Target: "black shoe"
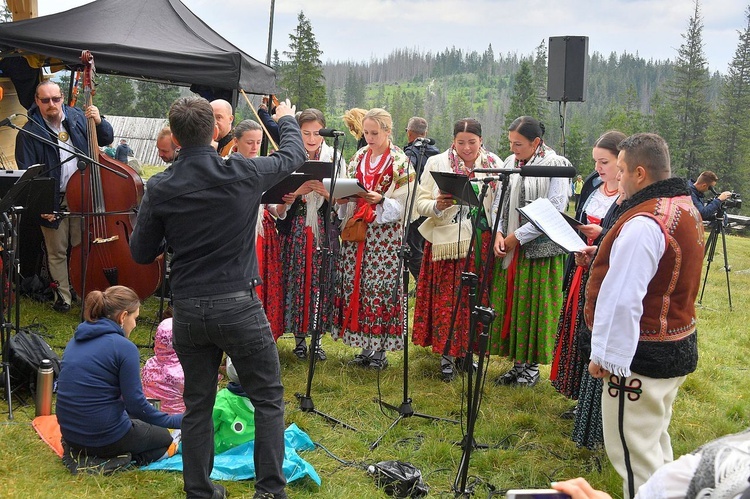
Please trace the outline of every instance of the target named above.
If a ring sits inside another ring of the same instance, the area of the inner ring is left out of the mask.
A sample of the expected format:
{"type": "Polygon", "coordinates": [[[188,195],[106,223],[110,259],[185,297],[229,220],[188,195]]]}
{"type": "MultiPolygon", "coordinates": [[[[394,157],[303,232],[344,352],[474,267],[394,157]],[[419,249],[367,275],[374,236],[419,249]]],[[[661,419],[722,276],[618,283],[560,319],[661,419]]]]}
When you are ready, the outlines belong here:
{"type": "Polygon", "coordinates": [[[520,372],[513,367],[509,371],[502,375],[494,379],[493,382],[496,386],[507,386],[516,384],[519,376],[520,372]]]}
{"type": "Polygon", "coordinates": [[[575,406],[561,414],[560,417],[561,419],[570,420],[575,419],[577,414],[577,406],[575,406]]]}
{"type": "Polygon", "coordinates": [[[264,493],[256,491],[254,495],[253,494],[253,499],[275,499],[275,495],[272,493],[266,492],[264,493]]]}
{"type": "Polygon", "coordinates": [[[349,362],[350,365],[352,365],[360,367],[368,367],[370,363],[371,359],[371,357],[365,355],[359,354],[354,355],[354,359],[349,362]]]}
{"type": "Polygon", "coordinates": [[[307,350],[308,352],[307,346],[304,341],[300,341],[296,346],[293,351],[294,354],[298,359],[302,360],[307,359],[307,350]]]}
{"type": "Polygon", "coordinates": [[[455,379],[456,374],[453,368],[452,364],[445,364],[441,366],[441,372],[442,380],[447,383],[455,379]]]}
{"type": "Polygon", "coordinates": [[[540,376],[539,370],[532,370],[527,368],[517,375],[516,385],[519,386],[532,387],[536,385],[539,380],[540,376]]]}
{"type": "Polygon", "coordinates": [[[476,373],[478,366],[478,362],[472,362],[470,367],[468,365],[469,362],[465,356],[460,358],[456,358],[455,364],[457,369],[461,372],[468,373],[469,367],[472,371],[472,373],[476,373]]]}
{"type": "Polygon", "coordinates": [[[327,356],[326,353],[323,348],[319,345],[316,349],[316,357],[318,361],[323,361],[327,360],[327,356]]]}
{"type": "Polygon", "coordinates": [[[223,485],[217,484],[213,484],[213,487],[214,491],[211,497],[211,499],[226,499],[229,495],[226,489],[223,485]]]}
{"type": "Polygon", "coordinates": [[[58,300],[53,304],[52,308],[56,311],[62,313],[66,313],[70,311],[71,307],[71,305],[67,303],[62,300],[58,300]]]}
{"type": "Polygon", "coordinates": [[[384,357],[380,358],[370,358],[368,368],[378,370],[384,370],[388,366],[388,362],[387,358],[384,357]]]}

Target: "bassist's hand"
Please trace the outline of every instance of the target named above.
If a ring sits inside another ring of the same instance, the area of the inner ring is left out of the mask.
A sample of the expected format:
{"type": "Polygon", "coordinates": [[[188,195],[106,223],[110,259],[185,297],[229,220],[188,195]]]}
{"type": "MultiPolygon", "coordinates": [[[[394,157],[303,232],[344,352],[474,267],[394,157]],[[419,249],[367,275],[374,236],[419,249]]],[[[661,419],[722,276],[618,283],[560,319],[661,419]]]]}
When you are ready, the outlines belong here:
{"type": "Polygon", "coordinates": [[[102,120],[98,109],[96,106],[92,105],[86,108],[85,113],[85,117],[88,119],[93,119],[96,125],[100,124],[102,120]]]}

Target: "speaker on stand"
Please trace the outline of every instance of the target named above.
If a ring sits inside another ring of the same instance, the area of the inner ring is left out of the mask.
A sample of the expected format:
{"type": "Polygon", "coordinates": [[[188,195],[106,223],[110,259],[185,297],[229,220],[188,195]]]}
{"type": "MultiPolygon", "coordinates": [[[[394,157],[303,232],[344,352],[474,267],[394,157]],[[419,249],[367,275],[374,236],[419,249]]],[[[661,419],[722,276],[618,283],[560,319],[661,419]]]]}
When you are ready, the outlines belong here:
{"type": "Polygon", "coordinates": [[[561,36],[549,38],[547,100],[559,103],[562,138],[562,154],[565,155],[565,126],[567,102],[584,102],[587,82],[588,58],[588,36],[561,36]]]}

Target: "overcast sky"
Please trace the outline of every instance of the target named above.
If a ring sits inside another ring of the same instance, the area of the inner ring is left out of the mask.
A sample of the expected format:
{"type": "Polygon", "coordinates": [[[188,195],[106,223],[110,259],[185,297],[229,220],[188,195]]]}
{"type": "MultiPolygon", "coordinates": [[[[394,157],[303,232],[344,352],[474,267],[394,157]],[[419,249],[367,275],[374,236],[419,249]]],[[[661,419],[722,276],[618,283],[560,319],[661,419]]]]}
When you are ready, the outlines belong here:
{"type": "MultiPolygon", "coordinates": [[[[296,27],[298,13],[302,10],[311,23],[325,61],[364,61],[385,56],[398,47],[437,52],[452,46],[466,50],[482,52],[491,44],[496,55],[510,53],[529,55],[540,42],[552,36],[576,35],[589,37],[589,53],[636,53],[647,59],[674,60],[694,8],[693,0],[276,0],[273,47],[281,52],[288,49],[289,33],[296,27]]],[[[186,6],[222,36],[255,58],[265,62],[266,57],[271,0],[182,0],[186,6]]],[[[725,73],[737,47],[740,31],[745,28],[748,3],[741,0],[701,0],[704,50],[710,70],[725,73]]],[[[38,0],[40,16],[66,10],[89,2],[85,0],[38,0]]],[[[118,22],[111,18],[103,22],[118,22]]]]}

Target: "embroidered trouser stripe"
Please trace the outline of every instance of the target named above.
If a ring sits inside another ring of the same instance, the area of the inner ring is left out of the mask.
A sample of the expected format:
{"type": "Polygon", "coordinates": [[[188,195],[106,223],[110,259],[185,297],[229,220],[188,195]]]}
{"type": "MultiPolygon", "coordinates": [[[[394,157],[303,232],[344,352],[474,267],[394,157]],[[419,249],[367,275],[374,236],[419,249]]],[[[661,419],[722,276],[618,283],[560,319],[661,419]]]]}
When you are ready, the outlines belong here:
{"type": "Polygon", "coordinates": [[[633,373],[632,377],[622,378],[613,375],[605,382],[602,398],[602,408],[605,448],[614,468],[623,479],[623,496],[631,499],[640,487],[658,467],[672,460],[671,441],[668,432],[668,428],[672,413],[672,405],[678,389],[686,377],[662,379],[651,378],[633,373]]]}

